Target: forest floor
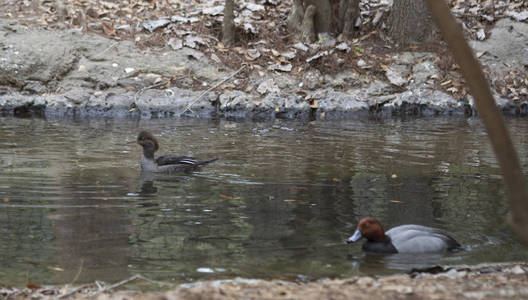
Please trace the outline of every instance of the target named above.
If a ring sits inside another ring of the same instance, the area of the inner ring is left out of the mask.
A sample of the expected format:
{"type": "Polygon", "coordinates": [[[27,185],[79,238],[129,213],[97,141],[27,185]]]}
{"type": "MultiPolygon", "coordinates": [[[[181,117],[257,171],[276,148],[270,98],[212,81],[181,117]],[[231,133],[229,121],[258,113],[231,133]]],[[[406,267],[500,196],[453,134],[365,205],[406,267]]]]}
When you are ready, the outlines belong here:
{"type": "MultiPolygon", "coordinates": [[[[353,38],[323,35],[313,44],[297,42],[287,30],[286,21],[291,2],[281,0],[235,1],[236,43],[229,49],[221,41],[221,27],[223,15],[223,1],[181,1],[173,0],[139,1],[62,0],[56,1],[34,1],[6,0],[0,3],[0,19],[8,23],[0,27],[0,35],[5,36],[0,64],[0,96],[0,108],[4,111],[22,112],[45,107],[61,111],[91,109],[101,113],[118,108],[125,112],[140,110],[171,115],[204,110],[227,114],[234,111],[273,112],[291,117],[309,114],[323,118],[326,112],[401,110],[408,104],[431,108],[436,113],[465,112],[473,108],[472,100],[450,52],[442,42],[402,47],[387,37],[384,30],[392,1],[361,0],[361,16],[353,38]]],[[[528,101],[528,56],[518,50],[525,46],[528,16],[527,1],[501,1],[451,0],[450,5],[453,13],[463,25],[467,37],[475,47],[499,104],[512,106],[519,111],[528,101]]]]}

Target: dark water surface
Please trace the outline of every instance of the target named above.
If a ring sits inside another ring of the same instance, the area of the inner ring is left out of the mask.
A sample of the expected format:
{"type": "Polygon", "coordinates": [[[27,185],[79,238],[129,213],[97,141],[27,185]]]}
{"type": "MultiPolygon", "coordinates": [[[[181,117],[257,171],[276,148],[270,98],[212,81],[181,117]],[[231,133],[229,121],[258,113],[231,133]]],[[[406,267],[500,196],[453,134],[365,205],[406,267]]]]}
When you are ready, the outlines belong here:
{"type": "MultiPolygon", "coordinates": [[[[361,274],[386,274],[421,266],[526,260],[528,253],[516,240],[504,222],[508,209],[499,170],[482,126],[477,119],[449,118],[373,121],[333,121],[306,123],[286,122],[257,123],[202,120],[98,120],[82,121],[0,118],[0,285],[80,283],[96,280],[115,281],[140,273],[153,279],[175,282],[237,277],[311,280],[326,277],[344,277],[361,274]],[[353,231],[359,218],[372,215],[381,220],[386,229],[400,224],[413,223],[444,228],[466,247],[464,251],[447,255],[375,256],[362,254],[360,244],[347,245],[343,242],[353,231]],[[135,138],[140,129],[151,130],[161,142],[160,154],[175,153],[203,158],[220,157],[218,161],[193,174],[170,176],[141,176],[139,167],[140,146],[125,142],[135,138]]],[[[526,171],[528,147],[528,119],[510,119],[508,124],[526,171]]]]}

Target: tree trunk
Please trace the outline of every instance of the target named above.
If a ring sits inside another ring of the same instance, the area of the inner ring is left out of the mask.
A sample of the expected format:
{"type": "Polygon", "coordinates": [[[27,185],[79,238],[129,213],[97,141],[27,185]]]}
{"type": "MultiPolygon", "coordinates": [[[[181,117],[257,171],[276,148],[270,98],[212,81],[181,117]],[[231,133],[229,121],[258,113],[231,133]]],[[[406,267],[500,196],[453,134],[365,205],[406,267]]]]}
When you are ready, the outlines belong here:
{"type": "Polygon", "coordinates": [[[339,5],[339,13],[338,11],[339,16],[338,21],[338,30],[345,36],[349,38],[353,35],[354,31],[355,21],[359,17],[360,13],[359,6],[359,0],[340,0],[339,5]]]}
{"type": "Polygon", "coordinates": [[[292,8],[287,20],[289,33],[293,35],[295,39],[307,42],[314,42],[318,34],[323,33],[336,34],[334,35],[343,34],[350,37],[354,32],[354,25],[359,15],[359,0],[292,0],[292,8]],[[334,17],[332,7],[334,7],[339,4],[339,9],[336,10],[338,15],[334,17]],[[337,23],[332,21],[337,19],[337,23]]]}
{"type": "MultiPolygon", "coordinates": [[[[388,21],[388,35],[396,42],[403,45],[416,44],[431,41],[438,37],[435,26],[428,8],[424,0],[394,0],[393,6],[388,21]]],[[[437,0],[441,2],[445,0],[437,0]]]]}
{"type": "Polygon", "coordinates": [[[225,46],[230,46],[234,44],[234,0],[225,0],[224,14],[223,23],[223,38],[222,40],[225,46]]]}

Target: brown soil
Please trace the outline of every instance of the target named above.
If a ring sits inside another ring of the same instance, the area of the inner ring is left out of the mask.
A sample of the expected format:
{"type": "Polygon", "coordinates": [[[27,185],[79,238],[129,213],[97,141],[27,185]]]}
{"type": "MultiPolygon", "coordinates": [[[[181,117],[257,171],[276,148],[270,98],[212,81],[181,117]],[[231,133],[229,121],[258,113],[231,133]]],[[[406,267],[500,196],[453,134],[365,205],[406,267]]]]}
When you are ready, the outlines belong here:
{"type": "MultiPolygon", "coordinates": [[[[11,289],[0,289],[0,295],[10,299],[41,299],[53,297],[82,299],[87,297],[99,299],[303,299],[307,300],[314,299],[528,299],[528,263],[506,263],[481,265],[472,267],[462,266],[447,268],[435,268],[422,272],[376,277],[363,276],[346,279],[323,280],[315,282],[303,283],[273,280],[273,281],[240,279],[221,281],[211,281],[182,285],[168,291],[156,292],[144,292],[127,290],[113,292],[101,291],[93,285],[84,286],[74,293],[75,288],[69,286],[40,288],[35,286],[21,290],[11,289]]],[[[122,288],[127,286],[118,286],[122,288]]]]}
{"type": "MultiPolygon", "coordinates": [[[[402,47],[387,39],[381,24],[388,16],[390,8],[376,0],[361,0],[362,22],[351,42],[352,49],[346,52],[338,51],[306,64],[306,59],[314,55],[314,51],[301,52],[290,62],[279,54],[290,49],[296,41],[287,31],[286,21],[291,5],[291,1],[279,0],[262,1],[262,10],[245,10],[247,1],[235,1],[235,13],[241,15],[244,8],[247,15],[243,24],[256,28],[257,32],[252,32],[237,26],[235,47],[228,49],[221,42],[222,14],[206,13],[205,10],[223,5],[221,0],[212,1],[196,0],[183,2],[175,0],[138,1],[134,0],[71,0],[35,1],[5,0],[0,2],[0,18],[30,27],[39,27],[54,30],[77,29],[89,34],[101,35],[117,40],[131,40],[146,52],[164,51],[171,48],[171,41],[184,41],[189,37],[201,39],[193,47],[227,68],[235,70],[247,64],[251,71],[261,72],[273,64],[291,64],[293,68],[290,74],[302,77],[306,71],[316,69],[323,74],[334,74],[346,70],[353,70],[362,75],[362,81],[385,80],[383,69],[394,61],[391,54],[403,51],[425,51],[437,53],[438,58],[435,62],[441,73],[434,87],[450,94],[456,99],[463,99],[468,93],[451,55],[442,42],[402,47]],[[187,22],[172,22],[148,32],[142,25],[142,21],[168,19],[174,16],[186,18],[187,22]],[[249,58],[248,49],[260,49],[259,58],[249,58]],[[363,69],[357,66],[360,60],[366,61],[371,68],[363,69]],[[376,13],[381,13],[382,21],[374,22],[376,13]]],[[[528,7],[526,1],[511,0],[492,5],[494,1],[450,0],[450,4],[458,20],[464,23],[467,38],[476,39],[479,29],[488,32],[496,21],[512,11],[521,12],[528,7]]],[[[492,88],[503,97],[516,101],[526,100],[528,95],[525,87],[528,70],[521,69],[511,71],[500,80],[492,83],[492,88]]],[[[192,88],[204,89],[199,83],[192,88]]],[[[239,88],[243,90],[247,87],[242,83],[239,88]]]]}

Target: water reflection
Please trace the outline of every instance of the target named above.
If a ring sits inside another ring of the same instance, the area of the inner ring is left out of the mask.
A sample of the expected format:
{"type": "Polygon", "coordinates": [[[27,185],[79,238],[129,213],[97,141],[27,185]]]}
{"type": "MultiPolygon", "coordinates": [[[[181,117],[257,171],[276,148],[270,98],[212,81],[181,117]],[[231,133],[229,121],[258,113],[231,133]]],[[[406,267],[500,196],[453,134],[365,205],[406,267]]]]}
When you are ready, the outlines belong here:
{"type": "Polygon", "coordinates": [[[406,253],[401,253],[386,255],[371,253],[366,253],[359,257],[349,258],[356,262],[360,271],[365,274],[376,275],[379,269],[385,269],[396,270],[405,272],[409,272],[413,270],[421,270],[430,268],[436,266],[438,262],[447,262],[451,264],[457,264],[459,256],[456,251],[455,253],[444,253],[440,254],[436,253],[426,253],[418,255],[406,253]]]}
{"type": "MultiPolygon", "coordinates": [[[[257,278],[274,278],[308,280],[326,277],[344,277],[359,274],[382,274],[439,264],[527,259],[527,254],[506,227],[504,220],[507,208],[499,171],[481,125],[473,119],[451,118],[377,121],[242,123],[219,120],[81,121],[2,118],[0,122],[0,243],[0,279],[4,284],[51,283],[86,282],[96,280],[116,281],[138,272],[155,279],[182,282],[238,276],[257,278]],[[414,223],[447,229],[467,250],[441,256],[373,256],[362,253],[360,245],[347,245],[343,242],[353,231],[359,218],[375,215],[387,228],[403,224],[414,223]],[[219,156],[220,160],[192,174],[156,175],[139,172],[140,147],[125,144],[142,129],[152,131],[162,142],[160,154],[173,153],[203,157],[219,156]]],[[[520,153],[527,153],[528,143],[524,136],[528,121],[515,118],[508,121],[520,153]]],[[[521,155],[521,162],[526,165],[526,155],[521,155]]]]}

